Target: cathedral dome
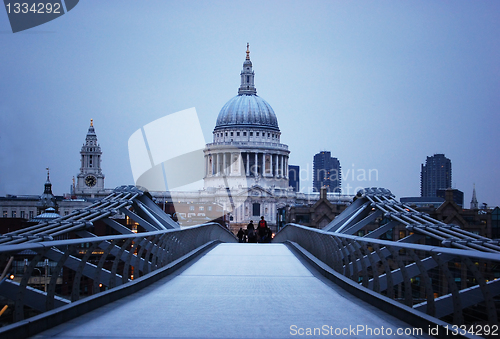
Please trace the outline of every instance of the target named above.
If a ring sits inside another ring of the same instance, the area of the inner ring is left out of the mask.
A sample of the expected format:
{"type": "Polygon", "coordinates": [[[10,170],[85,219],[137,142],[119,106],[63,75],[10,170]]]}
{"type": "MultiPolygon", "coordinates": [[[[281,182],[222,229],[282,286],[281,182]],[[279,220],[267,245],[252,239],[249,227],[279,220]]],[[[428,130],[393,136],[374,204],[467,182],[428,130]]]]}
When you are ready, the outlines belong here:
{"type": "Polygon", "coordinates": [[[272,107],[263,99],[255,94],[247,95],[243,94],[234,97],[227,102],[221,110],[218,116],[215,128],[215,130],[226,128],[244,128],[253,127],[269,129],[279,131],[277,119],[272,107]]]}
{"type": "Polygon", "coordinates": [[[234,97],[226,103],[219,113],[214,131],[215,132],[222,129],[235,128],[243,128],[248,129],[249,127],[266,129],[279,132],[278,122],[275,114],[271,106],[263,99],[258,96],[254,83],[254,72],[252,68],[252,63],[249,56],[249,46],[247,43],[246,59],[243,64],[243,68],[240,74],[241,78],[241,84],[238,91],[238,95],[234,97]]]}

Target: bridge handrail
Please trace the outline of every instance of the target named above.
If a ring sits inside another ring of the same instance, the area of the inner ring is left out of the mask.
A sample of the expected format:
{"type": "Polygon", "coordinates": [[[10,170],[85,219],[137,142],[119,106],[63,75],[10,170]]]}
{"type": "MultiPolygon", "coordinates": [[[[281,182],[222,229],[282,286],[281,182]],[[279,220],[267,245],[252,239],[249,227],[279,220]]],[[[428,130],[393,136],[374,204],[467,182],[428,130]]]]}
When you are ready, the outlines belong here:
{"type": "Polygon", "coordinates": [[[87,296],[93,295],[125,284],[140,277],[146,277],[151,273],[166,266],[184,256],[215,241],[226,242],[237,242],[237,238],[227,229],[215,222],[185,228],[117,235],[88,237],[75,239],[57,240],[11,245],[0,245],[0,272],[4,272],[0,285],[0,295],[14,301],[13,318],[15,322],[25,319],[25,306],[44,312],[63,306],[87,296]],[[41,284],[44,261],[45,262],[45,273],[44,284],[41,284]],[[37,285],[34,276],[35,269],[39,271],[37,285]],[[62,284],[63,276],[66,281],[67,291],[62,284]],[[63,269],[73,273],[63,275],[63,269]],[[14,266],[10,267],[11,258],[14,258],[14,266]],[[49,268],[47,259],[52,263],[49,268]]]}
{"type": "MultiPolygon", "coordinates": [[[[308,231],[312,231],[329,236],[334,235],[340,238],[349,239],[364,243],[369,243],[395,247],[403,249],[409,249],[426,251],[428,252],[448,254],[455,256],[461,256],[479,259],[487,259],[495,261],[500,261],[500,254],[496,253],[480,252],[480,251],[433,246],[420,244],[416,244],[400,242],[355,236],[341,233],[334,233],[317,229],[302,225],[291,223],[289,223],[276,234],[275,239],[278,239],[285,234],[279,234],[288,226],[296,227],[308,231]]],[[[274,241],[279,242],[279,240],[274,241]]]]}
{"type": "Polygon", "coordinates": [[[230,239],[235,238],[234,234],[225,228],[214,222],[187,227],[180,229],[172,229],[137,233],[121,235],[114,235],[94,237],[87,237],[72,239],[58,240],[54,240],[42,242],[25,243],[13,245],[4,245],[0,244],[0,254],[5,253],[19,252],[26,250],[34,250],[42,248],[46,248],[81,244],[86,243],[93,243],[111,240],[122,240],[132,238],[136,238],[140,236],[146,237],[164,234],[180,232],[187,230],[195,229],[208,226],[219,226],[222,231],[226,232],[230,239]]]}
{"type": "Polygon", "coordinates": [[[324,231],[296,224],[288,224],[274,237],[273,242],[294,242],[339,274],[355,282],[361,290],[365,288],[413,308],[413,309],[455,325],[471,325],[478,324],[499,325],[500,303],[496,302],[500,295],[500,254],[479,251],[414,244],[355,236],[324,231]]]}

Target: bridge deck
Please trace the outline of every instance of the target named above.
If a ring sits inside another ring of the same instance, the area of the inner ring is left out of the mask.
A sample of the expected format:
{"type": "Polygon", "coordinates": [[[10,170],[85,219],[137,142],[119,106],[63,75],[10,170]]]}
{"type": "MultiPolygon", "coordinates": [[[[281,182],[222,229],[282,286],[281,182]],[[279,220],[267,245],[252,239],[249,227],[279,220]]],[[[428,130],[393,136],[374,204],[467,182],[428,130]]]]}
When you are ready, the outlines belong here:
{"type": "MultiPolygon", "coordinates": [[[[373,329],[392,328],[394,339],[397,328],[410,328],[410,326],[355,298],[306,267],[284,244],[220,244],[191,265],[174,275],[164,279],[137,293],[84,315],[74,320],[39,334],[35,338],[139,338],[177,337],[182,338],[261,338],[302,337],[294,334],[292,324],[304,329],[311,328],[346,328],[362,325],[373,329]]],[[[363,332],[356,336],[374,337],[363,332]]],[[[351,331],[349,337],[356,338],[351,331]]]]}

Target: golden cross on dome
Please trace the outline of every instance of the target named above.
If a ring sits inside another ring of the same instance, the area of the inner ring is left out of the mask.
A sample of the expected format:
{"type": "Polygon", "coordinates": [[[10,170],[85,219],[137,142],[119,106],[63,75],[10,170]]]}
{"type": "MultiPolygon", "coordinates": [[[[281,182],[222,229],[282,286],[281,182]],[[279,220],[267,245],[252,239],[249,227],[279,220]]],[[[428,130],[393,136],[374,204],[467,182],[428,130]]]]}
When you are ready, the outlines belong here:
{"type": "Polygon", "coordinates": [[[91,119],[91,127],[93,127],[93,119],[91,119]]]}
{"type": "Polygon", "coordinates": [[[250,60],[249,55],[250,51],[249,50],[249,44],[247,41],[247,45],[246,58],[248,60],[250,60]]]}

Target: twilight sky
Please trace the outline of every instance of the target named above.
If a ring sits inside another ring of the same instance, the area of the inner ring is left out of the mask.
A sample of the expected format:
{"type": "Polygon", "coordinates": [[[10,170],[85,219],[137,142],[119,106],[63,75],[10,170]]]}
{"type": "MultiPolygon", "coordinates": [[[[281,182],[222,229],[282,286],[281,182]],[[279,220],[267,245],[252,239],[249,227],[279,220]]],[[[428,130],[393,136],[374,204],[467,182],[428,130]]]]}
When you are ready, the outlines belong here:
{"type": "Polygon", "coordinates": [[[250,47],[258,95],[270,103],[277,115],[283,143],[290,145],[290,163],[301,166],[301,188],[307,192],[312,185],[312,159],[315,153],[326,149],[341,161],[345,193],[354,194],[354,187],[380,186],[389,189],[398,197],[420,195],[420,166],[428,156],[443,152],[452,162],[454,187],[465,192],[465,206],[469,207],[474,182],[479,202],[500,206],[500,133],[500,1],[171,1],[85,0],[60,18],[26,31],[12,34],[5,10],[0,9],[0,194],[42,194],[46,174],[45,167],[50,167],[54,193],[60,195],[69,191],[72,179],[79,171],[79,153],[92,117],[103,155],[102,167],[107,188],[134,183],[128,156],[128,138],[139,128],[166,115],[192,107],[196,108],[206,141],[210,142],[218,113],[225,103],[237,94],[247,41],[250,47]]]}

